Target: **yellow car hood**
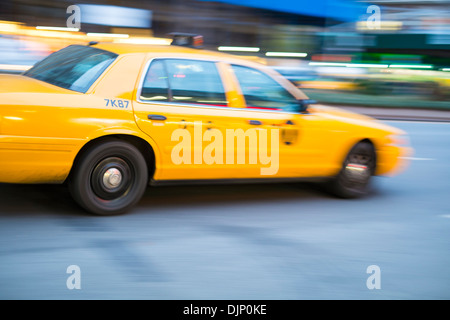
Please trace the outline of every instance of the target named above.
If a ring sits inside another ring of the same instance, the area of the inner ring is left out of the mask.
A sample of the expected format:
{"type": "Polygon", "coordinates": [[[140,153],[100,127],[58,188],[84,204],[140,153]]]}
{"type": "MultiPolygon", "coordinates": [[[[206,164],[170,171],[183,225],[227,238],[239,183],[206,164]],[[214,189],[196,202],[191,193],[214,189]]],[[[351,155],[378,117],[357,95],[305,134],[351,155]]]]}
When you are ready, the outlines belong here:
{"type": "Polygon", "coordinates": [[[360,120],[371,121],[375,120],[374,118],[360,114],[340,108],[320,105],[315,105],[310,107],[310,110],[313,112],[324,113],[337,116],[342,117],[360,120]]]}
{"type": "Polygon", "coordinates": [[[344,122],[350,124],[370,127],[372,128],[390,132],[393,134],[397,134],[402,135],[406,133],[403,130],[393,127],[382,122],[374,118],[340,108],[320,105],[314,105],[309,108],[310,111],[317,114],[327,118],[332,118],[337,121],[344,122]]]}

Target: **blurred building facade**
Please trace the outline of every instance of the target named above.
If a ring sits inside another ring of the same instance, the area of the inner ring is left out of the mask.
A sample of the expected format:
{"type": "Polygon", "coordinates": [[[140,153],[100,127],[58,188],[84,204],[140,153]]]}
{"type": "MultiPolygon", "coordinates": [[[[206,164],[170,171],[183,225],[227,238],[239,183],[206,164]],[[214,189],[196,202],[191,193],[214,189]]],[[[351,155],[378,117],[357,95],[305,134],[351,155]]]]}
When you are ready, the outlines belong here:
{"type": "Polygon", "coordinates": [[[379,7],[379,25],[375,28],[368,27],[366,19],[371,16],[367,13],[361,17],[359,21],[330,26],[325,33],[320,34],[324,42],[323,51],[329,53],[339,53],[343,54],[360,53],[361,59],[382,62],[391,62],[383,61],[382,52],[386,58],[389,55],[399,57],[403,56],[408,63],[408,54],[410,62],[432,63],[444,66],[449,65],[450,51],[450,0],[374,0],[372,1],[364,1],[368,6],[375,5],[379,7]]]}
{"type": "MultiPolygon", "coordinates": [[[[151,24],[151,34],[157,37],[163,37],[172,32],[182,32],[195,33],[204,35],[205,44],[208,48],[224,45],[265,47],[269,50],[286,51],[299,50],[303,52],[319,50],[318,43],[313,36],[329,24],[339,23],[341,21],[317,16],[241,6],[227,3],[192,0],[164,0],[142,1],[99,0],[93,1],[88,0],[81,3],[140,8],[152,11],[151,24]]],[[[0,20],[18,21],[33,26],[57,26],[64,27],[68,16],[66,12],[67,7],[76,3],[64,0],[57,1],[39,0],[2,0],[0,20]]],[[[82,23],[81,32],[111,32],[111,27],[99,25],[82,23]]],[[[128,33],[141,32],[141,30],[127,29],[128,33]]]]}

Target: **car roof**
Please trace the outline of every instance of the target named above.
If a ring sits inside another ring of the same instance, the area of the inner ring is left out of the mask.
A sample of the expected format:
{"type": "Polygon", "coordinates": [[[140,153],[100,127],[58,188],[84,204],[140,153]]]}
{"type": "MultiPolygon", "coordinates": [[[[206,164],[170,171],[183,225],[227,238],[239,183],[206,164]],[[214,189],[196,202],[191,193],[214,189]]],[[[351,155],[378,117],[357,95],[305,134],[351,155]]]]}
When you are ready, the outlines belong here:
{"type": "Polygon", "coordinates": [[[173,45],[154,45],[134,44],[112,43],[100,43],[92,45],[93,47],[109,51],[117,54],[140,53],[169,53],[186,54],[190,54],[203,55],[211,57],[213,56],[224,59],[237,59],[238,57],[228,54],[212,51],[179,46],[173,45]]]}

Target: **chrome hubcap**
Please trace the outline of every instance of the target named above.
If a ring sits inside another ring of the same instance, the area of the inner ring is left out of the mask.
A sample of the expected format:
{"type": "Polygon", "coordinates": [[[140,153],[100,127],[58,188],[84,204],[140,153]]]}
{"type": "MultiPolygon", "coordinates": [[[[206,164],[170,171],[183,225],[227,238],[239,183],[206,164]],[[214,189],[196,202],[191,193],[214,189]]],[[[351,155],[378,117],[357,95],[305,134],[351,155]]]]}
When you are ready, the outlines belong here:
{"type": "Polygon", "coordinates": [[[128,162],[123,159],[116,157],[108,157],[99,162],[91,174],[91,185],[95,194],[103,200],[111,200],[118,199],[126,195],[134,181],[134,173],[128,162]]]}
{"type": "Polygon", "coordinates": [[[103,178],[103,182],[104,186],[108,189],[112,189],[117,188],[120,184],[122,180],[122,173],[116,168],[110,168],[104,173],[103,178]]]}
{"type": "Polygon", "coordinates": [[[359,164],[351,163],[350,163],[346,165],[345,170],[347,176],[349,180],[357,182],[363,182],[369,179],[369,178],[371,174],[368,166],[359,164]]]}

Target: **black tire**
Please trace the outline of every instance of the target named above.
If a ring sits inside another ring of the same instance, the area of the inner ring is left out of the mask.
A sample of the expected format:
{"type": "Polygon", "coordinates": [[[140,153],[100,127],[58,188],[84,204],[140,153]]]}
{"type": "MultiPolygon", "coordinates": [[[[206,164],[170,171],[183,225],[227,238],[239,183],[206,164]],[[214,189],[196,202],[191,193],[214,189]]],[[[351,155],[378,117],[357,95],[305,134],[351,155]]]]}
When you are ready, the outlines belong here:
{"type": "Polygon", "coordinates": [[[341,169],[337,176],[336,176],[327,183],[327,189],[333,194],[342,198],[356,198],[364,196],[368,193],[371,179],[375,172],[376,162],[376,154],[373,145],[368,142],[358,142],[350,151],[345,159],[341,169]]]}
{"type": "Polygon", "coordinates": [[[148,168],[145,159],[139,150],[131,144],[118,140],[109,140],[93,146],[84,152],[76,164],[69,180],[69,190],[74,200],[82,207],[93,214],[100,215],[116,215],[124,213],[136,204],[141,198],[144,193],[148,183],[148,168]]]}

